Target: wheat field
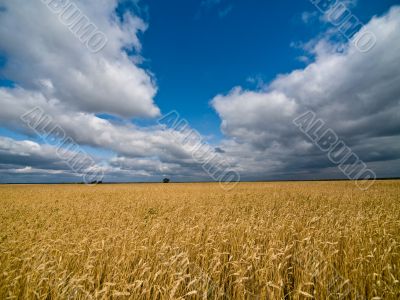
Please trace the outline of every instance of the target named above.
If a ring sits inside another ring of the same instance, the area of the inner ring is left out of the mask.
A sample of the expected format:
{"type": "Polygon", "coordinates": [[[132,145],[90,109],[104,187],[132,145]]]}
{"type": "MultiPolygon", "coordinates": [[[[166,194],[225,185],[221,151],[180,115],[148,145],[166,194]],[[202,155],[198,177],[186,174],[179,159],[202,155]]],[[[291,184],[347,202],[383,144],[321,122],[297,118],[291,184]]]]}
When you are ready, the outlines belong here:
{"type": "Polygon", "coordinates": [[[229,192],[222,190],[218,184],[135,184],[86,186],[82,185],[0,185],[0,299],[400,299],[400,181],[381,181],[365,192],[361,191],[351,182],[242,183],[229,192]]]}

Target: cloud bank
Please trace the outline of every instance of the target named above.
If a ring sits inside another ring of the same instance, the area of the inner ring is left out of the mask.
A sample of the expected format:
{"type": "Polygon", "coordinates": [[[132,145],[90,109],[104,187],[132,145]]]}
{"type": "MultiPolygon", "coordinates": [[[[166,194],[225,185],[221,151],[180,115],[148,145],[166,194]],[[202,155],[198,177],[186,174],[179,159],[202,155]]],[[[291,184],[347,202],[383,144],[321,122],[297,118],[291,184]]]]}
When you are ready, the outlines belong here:
{"type": "Polygon", "coordinates": [[[313,111],[353,148],[365,162],[393,161],[394,165],[383,173],[380,169],[381,176],[389,176],[397,173],[400,155],[400,71],[400,7],[393,7],[385,16],[373,18],[364,29],[374,33],[377,38],[377,46],[365,53],[360,53],[350,42],[345,45],[343,53],[336,51],[338,45],[324,39],[320,40],[312,50],[315,54],[315,61],[303,69],[279,76],[269,84],[256,91],[243,90],[240,86],[235,88],[227,94],[217,96],[210,102],[222,120],[221,128],[227,138],[225,149],[240,160],[246,157],[246,153],[253,153],[241,165],[252,166],[253,172],[248,167],[247,172],[257,174],[264,169],[265,176],[274,171],[287,173],[310,170],[317,166],[320,171],[333,165],[321,156],[317,149],[304,139],[292,123],[296,117],[309,110],[313,111]]]}
{"type": "MultiPolygon", "coordinates": [[[[0,0],[0,53],[6,60],[1,72],[2,76],[14,82],[12,87],[0,87],[0,126],[25,135],[23,140],[0,136],[0,176],[2,182],[31,181],[80,181],[57,157],[54,146],[44,144],[37,140],[33,131],[20,120],[20,116],[35,107],[40,107],[80,145],[94,149],[93,153],[105,151],[95,159],[104,166],[107,181],[143,180],[157,181],[164,176],[172,176],[179,180],[210,180],[192,154],[193,150],[189,144],[179,144],[171,138],[171,132],[156,124],[146,127],[135,125],[135,118],[157,118],[161,113],[154,100],[158,87],[151,73],[140,65],[140,34],[148,27],[142,19],[127,11],[121,18],[115,11],[118,5],[117,0],[87,1],[74,2],[109,39],[103,51],[93,54],[70,31],[47,6],[38,1],[0,0]],[[106,114],[115,117],[104,119],[99,114],[106,114]]],[[[340,47],[345,51],[337,52],[338,44],[328,39],[320,39],[311,50],[315,60],[302,69],[277,76],[275,80],[254,91],[235,86],[229,93],[215,96],[210,103],[221,120],[221,129],[225,137],[215,148],[217,153],[233,164],[244,180],[283,179],[307,179],[343,177],[322,153],[302,136],[292,121],[305,111],[312,110],[321,118],[380,176],[398,176],[400,166],[400,7],[393,7],[386,15],[372,19],[366,27],[377,36],[376,46],[367,53],[360,53],[350,42],[340,47]]]]}

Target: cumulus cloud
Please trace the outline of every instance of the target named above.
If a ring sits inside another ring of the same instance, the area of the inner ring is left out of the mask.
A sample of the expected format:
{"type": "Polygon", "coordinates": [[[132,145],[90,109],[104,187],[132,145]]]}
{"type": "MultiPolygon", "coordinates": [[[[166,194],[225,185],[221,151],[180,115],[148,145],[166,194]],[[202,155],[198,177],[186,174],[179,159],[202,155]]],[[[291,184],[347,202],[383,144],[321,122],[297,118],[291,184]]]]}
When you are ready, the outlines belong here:
{"type": "MultiPolygon", "coordinates": [[[[14,88],[0,87],[0,125],[35,139],[35,133],[19,117],[38,106],[79,145],[108,151],[104,169],[109,181],[127,181],[137,178],[148,181],[157,180],[162,176],[172,176],[184,180],[209,180],[200,161],[192,157],[196,144],[182,142],[186,134],[172,128],[167,130],[159,125],[140,127],[128,120],[137,117],[155,117],[161,113],[153,101],[157,88],[151,75],[138,64],[138,57],[127,56],[126,49],[135,50],[138,56],[141,45],[137,34],[148,27],[141,19],[127,12],[121,17],[115,14],[117,0],[75,1],[78,5],[109,39],[106,47],[94,55],[39,1],[26,3],[21,0],[0,1],[0,48],[6,59],[6,64],[2,71],[3,75],[17,84],[14,88]],[[99,117],[99,113],[120,116],[116,119],[106,119],[99,117]]],[[[336,52],[337,46],[325,38],[311,45],[316,60],[303,69],[279,76],[268,85],[263,84],[256,90],[246,90],[238,86],[225,95],[218,95],[210,102],[222,121],[221,128],[226,137],[220,144],[204,147],[208,159],[218,155],[217,161],[228,161],[241,175],[243,179],[284,179],[303,178],[307,179],[341,177],[340,172],[332,166],[326,156],[303,137],[291,122],[304,111],[312,110],[342,137],[362,159],[381,176],[395,175],[400,166],[400,88],[398,84],[400,77],[400,8],[394,7],[385,16],[373,18],[366,27],[377,36],[377,45],[367,53],[360,53],[350,41],[342,52],[336,52]]],[[[59,180],[77,181],[77,176],[57,156],[56,147],[27,140],[19,141],[8,138],[0,138],[0,176],[11,181],[43,181],[59,180]]]]}
{"type": "MultiPolygon", "coordinates": [[[[30,128],[29,123],[22,122],[21,116],[37,107],[44,111],[42,113],[51,118],[53,125],[59,125],[64,131],[66,136],[71,137],[77,144],[109,149],[122,156],[135,157],[146,157],[157,156],[167,161],[191,159],[191,145],[187,144],[179,144],[171,138],[171,130],[165,130],[159,126],[154,126],[146,128],[142,128],[128,122],[121,122],[117,123],[97,117],[96,115],[83,112],[77,112],[69,110],[68,106],[60,104],[57,100],[52,99],[48,99],[40,93],[34,92],[28,92],[22,89],[17,88],[9,90],[0,89],[0,103],[8,109],[0,111],[0,124],[13,129],[18,128],[26,134],[35,136],[35,131],[30,128]]],[[[184,134],[176,130],[173,135],[184,138],[184,134]]]]}
{"type": "Polygon", "coordinates": [[[85,157],[84,153],[64,150],[60,153],[59,149],[50,145],[42,144],[28,140],[18,141],[10,138],[0,137],[0,182],[24,182],[25,178],[30,182],[58,181],[62,180],[75,181],[83,181],[79,177],[90,171],[90,168],[96,167],[99,168],[101,167],[95,163],[91,165],[87,163],[82,163],[80,172],[73,171],[67,163],[68,158],[74,157],[77,160],[84,162],[85,157]]]}
{"type": "Polygon", "coordinates": [[[139,18],[127,12],[120,19],[115,12],[118,0],[86,1],[77,0],[73,2],[91,22],[97,26],[107,37],[108,41],[104,49],[94,54],[73,34],[66,24],[60,21],[59,14],[55,14],[41,1],[25,1],[21,0],[9,1],[1,0],[0,4],[3,8],[0,14],[0,50],[7,59],[5,67],[2,71],[3,75],[25,89],[45,92],[65,103],[72,109],[94,113],[108,113],[128,117],[153,117],[159,115],[159,110],[155,105],[153,101],[157,88],[149,72],[141,68],[128,56],[124,50],[135,49],[139,51],[141,47],[138,37],[138,33],[146,29],[146,24],[139,18]]]}
{"type": "Polygon", "coordinates": [[[316,166],[320,169],[331,167],[330,163],[311,146],[304,147],[305,141],[291,122],[304,111],[312,110],[321,118],[342,138],[357,151],[360,157],[366,161],[375,162],[379,161],[396,160],[400,158],[400,87],[398,83],[400,79],[400,7],[394,7],[383,17],[374,17],[367,25],[365,29],[374,33],[377,38],[377,46],[365,53],[360,53],[352,42],[348,42],[344,51],[340,53],[334,50],[338,47],[325,39],[316,44],[314,49],[316,56],[315,61],[303,69],[279,76],[268,85],[257,91],[244,90],[237,87],[227,94],[217,96],[210,102],[222,120],[222,130],[232,142],[226,146],[234,146],[231,154],[241,161],[247,156],[243,153],[253,152],[252,157],[241,163],[245,169],[260,169],[255,162],[267,160],[263,167],[269,167],[268,161],[275,162],[274,168],[285,171],[296,170],[300,164],[304,171],[316,166]]]}
{"type": "MultiPolygon", "coordinates": [[[[0,104],[4,109],[0,109],[0,125],[14,131],[22,132],[33,139],[37,139],[36,133],[19,117],[37,106],[77,144],[110,151],[119,160],[130,160],[134,158],[149,164],[144,170],[141,164],[118,167],[109,162],[106,171],[115,176],[128,176],[145,175],[146,170],[153,177],[169,170],[162,164],[194,164],[189,148],[178,144],[171,140],[170,133],[156,126],[144,128],[132,124],[128,119],[138,117],[159,117],[160,111],[153,101],[157,88],[150,73],[139,66],[141,44],[137,35],[148,27],[142,20],[128,11],[117,15],[115,11],[118,4],[117,0],[88,1],[72,1],[107,37],[108,41],[104,49],[97,53],[92,53],[71,31],[66,24],[41,1],[0,1],[0,52],[7,60],[1,71],[4,77],[13,81],[16,86],[11,88],[0,87],[0,104]],[[103,119],[97,116],[100,113],[121,116],[118,122],[103,119]],[[127,49],[131,53],[136,51],[136,56],[128,56],[127,49]],[[156,160],[160,163],[158,168],[151,163],[156,160]]],[[[8,174],[31,174],[34,178],[40,169],[71,171],[55,163],[61,159],[49,154],[49,148],[34,142],[7,140],[7,144],[11,143],[16,147],[31,147],[35,152],[28,156],[18,155],[6,158],[5,154],[12,149],[4,147],[1,162],[13,161],[17,171],[13,172],[7,163],[8,174]],[[38,157],[39,153],[47,153],[42,157],[38,157]]],[[[67,0],[56,3],[68,3],[67,0]]]]}
{"type": "MultiPolygon", "coordinates": [[[[106,173],[106,178],[116,181],[139,176],[149,178],[166,175],[177,178],[197,180],[207,178],[207,174],[202,169],[202,162],[219,152],[213,148],[205,144],[198,150],[199,143],[204,141],[192,141],[188,138],[191,131],[189,127],[184,131],[159,125],[150,126],[145,128],[137,126],[129,122],[121,120],[117,122],[103,119],[93,114],[71,110],[56,99],[48,99],[40,92],[31,92],[18,88],[12,89],[0,89],[0,104],[8,109],[0,111],[0,126],[20,131],[29,136],[36,137],[38,133],[33,128],[49,128],[42,133],[46,135],[56,126],[62,127],[63,134],[57,132],[59,139],[61,135],[73,139],[75,144],[111,151],[114,156],[107,164],[106,173]],[[32,125],[39,120],[45,120],[44,116],[50,120],[49,125],[45,126],[46,122],[42,122],[43,126],[32,125]],[[203,160],[196,159],[192,153],[197,153],[203,160]]],[[[22,160],[27,165],[32,165],[22,160]]],[[[62,144],[60,140],[57,144],[62,144]]]]}
{"type": "Polygon", "coordinates": [[[250,139],[257,143],[262,142],[269,143],[280,137],[280,135],[290,121],[297,109],[297,105],[293,98],[288,98],[285,94],[274,91],[269,93],[259,93],[251,91],[244,91],[240,88],[234,88],[228,95],[224,96],[219,95],[213,99],[212,104],[223,119],[221,128],[223,132],[229,136],[232,136],[241,140],[250,139]],[[264,130],[267,125],[269,130],[264,130]],[[266,125],[266,120],[270,124],[266,125]]]}

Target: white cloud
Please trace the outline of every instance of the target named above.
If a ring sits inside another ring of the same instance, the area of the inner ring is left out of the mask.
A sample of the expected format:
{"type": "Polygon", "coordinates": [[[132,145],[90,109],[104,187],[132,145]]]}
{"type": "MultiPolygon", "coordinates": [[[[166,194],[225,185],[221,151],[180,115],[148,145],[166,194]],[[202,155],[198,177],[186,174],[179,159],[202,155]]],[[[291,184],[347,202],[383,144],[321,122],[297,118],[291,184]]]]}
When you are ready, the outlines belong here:
{"type": "MultiPolygon", "coordinates": [[[[117,157],[110,161],[113,168],[106,170],[110,174],[118,175],[124,177],[129,175],[154,176],[173,174],[177,177],[185,175],[194,177],[192,179],[207,177],[201,168],[201,162],[193,158],[192,154],[197,144],[182,142],[187,134],[172,129],[166,130],[159,125],[143,128],[124,121],[114,122],[100,118],[92,114],[70,110],[56,99],[47,99],[39,92],[30,92],[18,88],[14,89],[0,89],[0,104],[8,109],[0,111],[0,125],[23,132],[28,135],[35,137],[36,133],[19,117],[38,106],[47,115],[51,117],[52,121],[48,128],[58,125],[65,132],[65,136],[73,139],[75,144],[110,150],[117,157]],[[117,161],[122,169],[118,171],[117,161]]],[[[210,151],[205,154],[211,156],[216,151],[210,151]]],[[[37,147],[37,143],[31,143],[37,147]]]]}
{"type": "Polygon", "coordinates": [[[331,166],[314,148],[302,147],[304,141],[297,130],[292,124],[292,120],[306,110],[312,110],[353,147],[357,150],[360,157],[369,162],[400,159],[400,87],[398,83],[400,79],[400,7],[394,7],[383,17],[375,17],[365,27],[377,36],[377,45],[367,53],[360,53],[350,41],[342,54],[333,51],[336,47],[325,40],[316,43],[314,50],[316,55],[315,62],[300,70],[296,70],[288,74],[278,76],[274,81],[257,91],[244,91],[238,87],[226,95],[217,95],[211,103],[222,120],[222,129],[229,139],[235,140],[223,148],[229,154],[234,155],[246,171],[270,166],[264,161],[281,162],[281,169],[286,171],[295,170],[297,165],[302,165],[305,170],[315,164],[321,169],[331,166]],[[252,152],[252,157],[248,157],[247,161],[243,161],[247,152],[252,152]],[[381,147],[384,140],[385,147],[381,147]],[[237,150],[228,150],[232,147],[237,150]]]}
{"type": "MultiPolygon", "coordinates": [[[[177,164],[175,173],[179,173],[180,164],[196,166],[191,157],[189,148],[175,143],[167,132],[158,127],[140,128],[123,119],[116,123],[96,117],[96,113],[106,113],[129,118],[134,117],[154,117],[160,114],[158,107],[152,102],[157,88],[148,72],[135,64],[137,57],[129,57],[123,49],[142,49],[137,33],[144,30],[148,27],[141,19],[126,12],[121,21],[115,12],[118,1],[73,1],[96,26],[108,36],[107,46],[97,54],[91,53],[47,7],[39,1],[26,2],[21,0],[9,1],[0,0],[0,5],[5,8],[0,11],[0,50],[6,55],[7,63],[3,71],[5,77],[16,82],[16,88],[0,88],[0,106],[4,108],[0,110],[0,124],[12,130],[22,132],[36,138],[35,133],[19,119],[24,113],[38,106],[79,145],[109,150],[121,159],[125,156],[129,159],[136,158],[149,163],[148,172],[152,166],[152,160],[158,160],[161,166],[148,173],[154,176],[166,167],[162,164],[177,164]]],[[[14,148],[20,149],[29,147],[27,158],[22,160],[23,154],[20,150],[14,156],[14,162],[20,173],[32,173],[41,166],[37,162],[48,165],[44,157],[40,157],[39,153],[45,153],[53,163],[61,160],[51,154],[46,146],[27,141],[21,142],[10,140],[1,141],[12,146],[3,149],[2,163],[8,150],[11,155],[14,148]],[[24,167],[32,167],[31,172],[24,167]]],[[[124,169],[132,176],[145,174],[138,167],[131,165],[129,170],[124,169]]],[[[116,174],[118,168],[112,167],[106,171],[116,174]]]]}
{"type": "Polygon", "coordinates": [[[297,105],[293,98],[288,98],[285,94],[275,91],[267,93],[263,93],[248,91],[244,91],[240,88],[234,88],[228,95],[224,96],[220,95],[214,98],[212,104],[220,116],[223,121],[221,128],[223,132],[229,136],[232,136],[241,140],[250,139],[258,143],[259,141],[272,142],[280,136],[275,136],[275,133],[281,133],[287,126],[297,109],[297,105]]]}
{"type": "Polygon", "coordinates": [[[133,48],[140,50],[141,46],[137,34],[146,29],[146,24],[139,18],[128,13],[124,14],[124,18],[121,22],[115,12],[117,1],[106,0],[98,1],[73,1],[108,38],[108,43],[103,50],[95,54],[91,53],[67,27],[61,23],[57,15],[51,12],[46,5],[39,1],[29,1],[17,0],[9,1],[1,0],[0,4],[5,8],[0,13],[0,50],[7,56],[7,63],[3,72],[7,78],[12,80],[25,89],[45,92],[65,103],[72,109],[95,113],[108,113],[128,117],[153,117],[159,115],[159,110],[152,101],[157,89],[148,72],[133,63],[132,59],[122,50],[133,48]]]}
{"type": "MultiPolygon", "coordinates": [[[[157,88],[150,75],[127,56],[122,47],[141,49],[137,34],[147,26],[139,18],[127,15],[121,22],[114,13],[117,1],[76,1],[92,20],[110,38],[107,47],[99,53],[93,55],[40,2],[0,1],[8,9],[0,12],[0,49],[7,54],[8,63],[4,74],[19,85],[15,88],[0,88],[0,125],[32,136],[32,131],[20,121],[20,116],[38,105],[79,144],[109,150],[113,155],[106,165],[106,175],[115,180],[128,180],[133,177],[151,180],[165,175],[188,180],[207,179],[199,163],[192,158],[193,145],[177,143],[171,136],[171,132],[165,131],[159,126],[139,127],[124,119],[115,121],[101,119],[95,114],[100,112],[127,117],[155,117],[160,111],[152,101],[157,88]]],[[[311,109],[352,146],[355,152],[383,175],[396,173],[389,166],[399,166],[400,104],[400,30],[400,8],[393,8],[386,16],[372,19],[367,26],[378,38],[376,46],[367,53],[359,53],[350,42],[343,53],[335,53],[336,46],[323,39],[312,45],[315,61],[303,69],[279,76],[272,82],[254,91],[235,88],[225,95],[217,95],[211,102],[222,121],[222,130],[227,138],[218,145],[218,154],[239,169],[243,179],[289,178],[308,178],[313,173],[321,177],[329,177],[339,172],[332,168],[325,156],[304,139],[292,124],[292,120],[305,110],[311,109]]],[[[0,137],[0,172],[4,178],[14,179],[16,175],[35,176],[60,172],[68,179],[77,177],[56,157],[54,148],[30,141],[18,141],[0,137]]]]}

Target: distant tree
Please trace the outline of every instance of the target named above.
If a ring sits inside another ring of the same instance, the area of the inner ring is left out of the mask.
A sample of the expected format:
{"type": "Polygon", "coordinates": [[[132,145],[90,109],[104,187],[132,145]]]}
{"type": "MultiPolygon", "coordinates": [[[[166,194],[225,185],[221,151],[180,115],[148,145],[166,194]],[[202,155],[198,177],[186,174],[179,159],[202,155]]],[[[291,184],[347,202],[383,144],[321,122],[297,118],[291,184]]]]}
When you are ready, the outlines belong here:
{"type": "Polygon", "coordinates": [[[170,179],[168,178],[164,178],[163,181],[163,183],[170,183],[170,179]]]}
{"type": "Polygon", "coordinates": [[[104,182],[100,181],[93,181],[92,180],[91,185],[101,184],[104,182]]]}

